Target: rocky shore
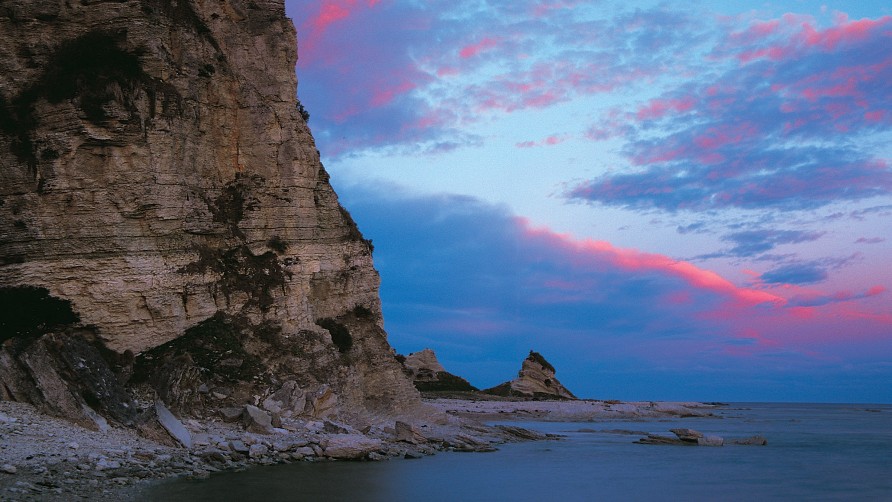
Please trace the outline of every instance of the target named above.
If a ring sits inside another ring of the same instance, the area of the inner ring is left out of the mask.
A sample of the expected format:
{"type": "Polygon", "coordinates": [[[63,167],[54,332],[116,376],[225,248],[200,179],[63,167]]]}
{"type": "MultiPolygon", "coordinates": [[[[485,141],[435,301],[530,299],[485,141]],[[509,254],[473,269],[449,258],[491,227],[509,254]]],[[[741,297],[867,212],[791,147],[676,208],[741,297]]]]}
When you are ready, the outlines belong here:
{"type": "Polygon", "coordinates": [[[521,420],[565,422],[580,422],[617,419],[646,419],[672,417],[700,417],[711,416],[713,411],[718,405],[693,402],[658,402],[652,401],[630,402],[590,400],[508,400],[492,398],[484,399],[476,398],[470,399],[448,398],[429,398],[424,401],[433,407],[450,415],[482,421],[521,420]]]}
{"type": "Polygon", "coordinates": [[[695,403],[626,403],[598,401],[527,401],[460,399],[426,399],[432,420],[412,423],[399,421],[370,426],[360,430],[334,420],[289,419],[268,430],[246,428],[245,421],[229,422],[223,420],[185,420],[181,422],[191,441],[191,447],[166,445],[141,437],[129,429],[109,427],[101,431],[92,431],[63,420],[42,415],[29,405],[11,402],[0,402],[0,500],[94,500],[98,495],[107,500],[132,498],[153,481],[176,477],[204,478],[215,472],[242,470],[251,466],[296,462],[314,462],[340,460],[377,461],[399,458],[419,458],[442,451],[493,451],[498,444],[515,441],[548,439],[545,435],[514,426],[488,427],[482,421],[507,420],[572,421],[624,418],[649,418],[708,415],[712,406],[695,403]]]}

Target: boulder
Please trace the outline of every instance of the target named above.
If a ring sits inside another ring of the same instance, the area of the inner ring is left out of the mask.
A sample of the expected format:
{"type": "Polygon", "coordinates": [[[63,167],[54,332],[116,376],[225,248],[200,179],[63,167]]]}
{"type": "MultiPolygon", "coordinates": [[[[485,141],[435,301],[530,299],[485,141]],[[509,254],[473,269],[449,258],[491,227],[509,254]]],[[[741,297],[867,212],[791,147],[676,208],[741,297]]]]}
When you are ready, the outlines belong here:
{"type": "Polygon", "coordinates": [[[167,408],[160,400],[155,402],[155,409],[158,421],[167,432],[183,446],[187,448],[192,448],[192,440],[190,432],[184,426],[167,408]]]}
{"type": "Polygon", "coordinates": [[[255,406],[251,405],[245,405],[242,417],[242,421],[244,425],[249,432],[253,432],[261,434],[271,434],[273,431],[271,415],[255,406]]]}
{"type": "Polygon", "coordinates": [[[418,444],[427,442],[429,440],[419,432],[413,425],[400,421],[396,421],[395,426],[395,436],[396,440],[413,444],[418,444]]]}
{"type": "Polygon", "coordinates": [[[372,452],[379,450],[383,447],[383,442],[379,440],[362,435],[356,434],[344,434],[340,435],[334,435],[328,438],[321,444],[325,456],[335,459],[344,459],[349,460],[362,459],[372,452]]]}
{"type": "Polygon", "coordinates": [[[337,411],[338,397],[328,385],[323,384],[314,392],[306,396],[305,409],[305,414],[315,418],[325,418],[334,415],[337,411]]]}
{"type": "Polygon", "coordinates": [[[229,407],[219,408],[218,412],[221,416],[225,422],[235,422],[239,420],[242,416],[244,410],[243,408],[229,407]]]}
{"type": "Polygon", "coordinates": [[[230,450],[237,453],[246,454],[251,450],[243,441],[238,440],[230,441],[228,445],[230,450]]]}
{"type": "Polygon", "coordinates": [[[280,388],[265,399],[262,403],[262,407],[269,412],[274,413],[286,418],[303,413],[306,406],[306,394],[298,385],[296,381],[290,380],[283,384],[280,388]]]}
{"type": "Polygon", "coordinates": [[[254,444],[249,447],[248,456],[251,458],[259,458],[269,454],[269,450],[267,446],[262,444],[254,444]]]}

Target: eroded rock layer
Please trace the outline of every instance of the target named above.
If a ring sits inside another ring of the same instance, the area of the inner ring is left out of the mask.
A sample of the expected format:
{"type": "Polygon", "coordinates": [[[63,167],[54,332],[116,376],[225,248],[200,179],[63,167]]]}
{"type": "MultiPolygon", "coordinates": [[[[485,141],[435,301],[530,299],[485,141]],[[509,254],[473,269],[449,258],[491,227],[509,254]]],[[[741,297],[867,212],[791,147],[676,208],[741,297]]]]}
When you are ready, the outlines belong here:
{"type": "Polygon", "coordinates": [[[475,391],[479,390],[463,378],[448,372],[439,362],[433,350],[427,348],[408,355],[403,358],[402,362],[406,372],[411,378],[416,388],[423,392],[432,391],[475,391]]]}
{"type": "Polygon", "coordinates": [[[558,381],[555,375],[555,369],[539,352],[531,351],[523,362],[517,378],[494,387],[483,391],[490,394],[513,397],[553,399],[576,399],[576,397],[558,381]]]}
{"type": "Polygon", "coordinates": [[[0,4],[0,296],[7,299],[0,313],[0,398],[33,402],[59,414],[89,407],[110,416],[121,400],[119,386],[157,393],[174,411],[200,413],[213,407],[260,403],[278,391],[296,414],[400,412],[418,403],[417,393],[399,367],[382,327],[377,274],[372,264],[371,248],[334,194],[296,97],[296,37],[282,0],[148,0],[112,1],[6,0],[0,4]],[[67,362],[65,345],[90,346],[88,360],[108,367],[78,378],[78,361],[67,362]],[[67,399],[51,396],[58,386],[67,399]]]}

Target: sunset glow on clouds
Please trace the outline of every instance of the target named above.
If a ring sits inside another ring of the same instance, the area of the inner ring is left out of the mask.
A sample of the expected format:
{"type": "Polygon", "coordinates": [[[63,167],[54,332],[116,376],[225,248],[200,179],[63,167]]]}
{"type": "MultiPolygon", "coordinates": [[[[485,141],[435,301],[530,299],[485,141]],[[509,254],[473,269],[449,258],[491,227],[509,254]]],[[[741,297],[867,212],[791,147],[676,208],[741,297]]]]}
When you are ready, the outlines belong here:
{"type": "Polygon", "coordinates": [[[512,376],[525,352],[534,347],[555,363],[561,379],[578,394],[595,397],[690,399],[892,400],[892,390],[874,383],[892,375],[892,138],[892,11],[878,2],[780,2],[755,9],[743,2],[662,3],[646,1],[399,2],[386,0],[287,1],[299,34],[298,95],[311,114],[310,125],[336,189],[366,235],[375,242],[386,324],[392,344],[403,353],[431,346],[449,369],[484,387],[512,376]]]}

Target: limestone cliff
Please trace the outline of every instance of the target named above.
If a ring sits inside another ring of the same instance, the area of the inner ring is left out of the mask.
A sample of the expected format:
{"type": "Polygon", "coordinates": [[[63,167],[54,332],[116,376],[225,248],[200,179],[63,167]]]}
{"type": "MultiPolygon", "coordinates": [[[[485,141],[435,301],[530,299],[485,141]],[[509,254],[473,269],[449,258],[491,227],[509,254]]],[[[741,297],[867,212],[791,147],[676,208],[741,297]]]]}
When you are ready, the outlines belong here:
{"type": "Polygon", "coordinates": [[[427,348],[405,356],[402,362],[407,373],[412,379],[415,386],[421,391],[474,391],[478,390],[466,380],[445,370],[438,360],[433,350],[427,348]]]}
{"type": "Polygon", "coordinates": [[[576,397],[555,378],[555,369],[539,352],[531,351],[524,361],[516,379],[482,391],[491,394],[514,397],[541,398],[576,399],[576,397]]]}
{"type": "Polygon", "coordinates": [[[200,414],[218,407],[263,402],[275,394],[277,408],[310,415],[397,413],[417,405],[418,396],[386,341],[371,248],[333,192],[296,97],[296,35],[281,0],[5,0],[0,3],[0,348],[0,398],[33,402],[48,410],[86,423],[94,410],[124,423],[135,419],[133,396],[157,395],[177,412],[200,414]]]}

